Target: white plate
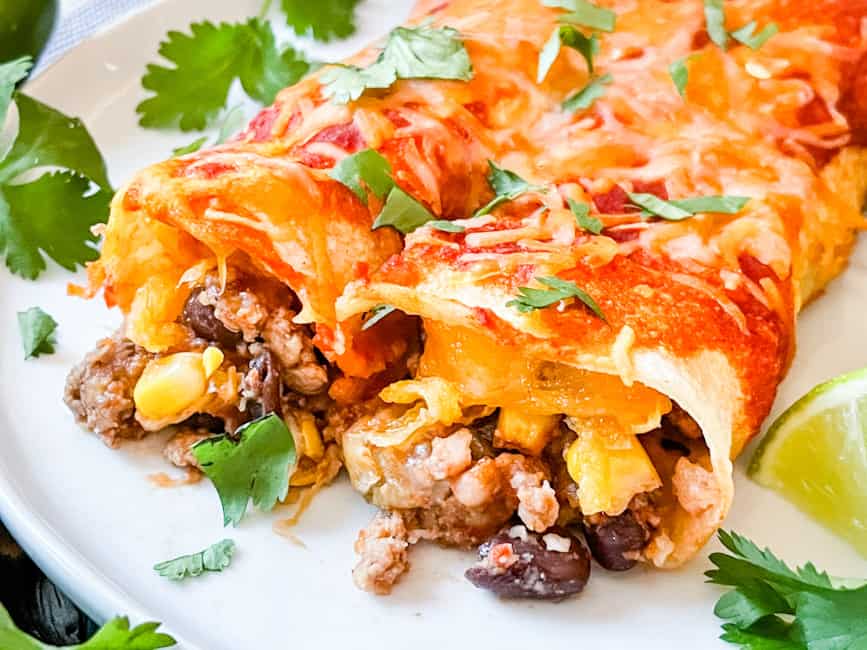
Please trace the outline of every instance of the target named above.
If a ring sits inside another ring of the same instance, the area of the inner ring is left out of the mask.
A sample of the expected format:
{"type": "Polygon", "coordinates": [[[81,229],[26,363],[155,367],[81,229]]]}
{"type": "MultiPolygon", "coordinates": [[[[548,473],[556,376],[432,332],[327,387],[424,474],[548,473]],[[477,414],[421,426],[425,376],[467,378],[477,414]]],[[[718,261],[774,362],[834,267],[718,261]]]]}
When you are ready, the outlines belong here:
{"type": "MultiPolygon", "coordinates": [[[[545,648],[719,648],[719,623],[711,612],[721,590],[704,582],[702,572],[708,568],[705,551],[683,570],[666,573],[637,569],[625,574],[607,574],[597,567],[583,596],[558,604],[502,602],[468,584],[461,576],[472,555],[423,545],[412,552],[413,569],[389,598],[374,597],[356,590],[351,581],[354,536],[374,512],[343,480],[319,495],[295,531],[305,546],[297,546],[270,531],[279,514],[249,516],[238,530],[223,530],[217,497],[209,483],[173,489],[157,488],[146,477],[167,469],[152,443],[111,451],[94,437],[78,429],[61,401],[65,374],[100,337],[111,333],[120,319],[95,302],[66,297],[66,282],[77,279],[54,267],[35,284],[0,271],[0,311],[4,335],[0,342],[0,513],[42,568],[97,619],[128,613],[134,621],[159,620],[190,649],[215,650],[339,647],[358,649],[411,646],[417,650],[451,647],[528,648],[544,640],[545,648]],[[200,549],[226,536],[236,540],[239,550],[230,571],[176,584],[159,577],[150,568],[155,562],[200,549]],[[58,353],[24,363],[14,314],[40,304],[60,321],[58,353]]],[[[172,148],[196,137],[146,132],[136,126],[134,107],[142,96],[138,81],[160,38],[171,28],[184,28],[192,19],[235,19],[257,13],[259,1],[216,3],[207,0],[162,3],[77,48],[28,87],[33,95],[85,120],[106,155],[114,183],[119,185],[136,169],[167,156],[172,148]]],[[[820,380],[867,364],[867,345],[863,327],[864,299],[867,294],[867,247],[862,243],[850,268],[800,320],[800,352],[779,397],[776,413],[820,380]]],[[[738,467],[736,505],[726,525],[770,546],[790,562],[812,560],[836,575],[867,575],[867,562],[775,495],[752,484],[743,476],[743,459],[738,467]]],[[[370,0],[363,7],[363,33],[348,43],[315,50],[324,59],[345,55],[405,17],[411,1],[370,0]]]]}

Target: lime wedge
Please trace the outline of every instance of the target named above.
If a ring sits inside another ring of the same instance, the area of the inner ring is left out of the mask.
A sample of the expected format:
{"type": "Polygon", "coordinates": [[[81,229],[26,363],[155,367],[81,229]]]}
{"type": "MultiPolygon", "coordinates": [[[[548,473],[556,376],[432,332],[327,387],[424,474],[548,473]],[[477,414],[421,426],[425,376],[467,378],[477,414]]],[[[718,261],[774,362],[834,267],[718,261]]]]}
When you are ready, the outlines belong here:
{"type": "Polygon", "coordinates": [[[861,554],[867,557],[867,368],[835,378],[814,388],[780,416],[773,424],[751,460],[748,472],[759,484],[775,490],[813,518],[853,545],[861,554]]]}

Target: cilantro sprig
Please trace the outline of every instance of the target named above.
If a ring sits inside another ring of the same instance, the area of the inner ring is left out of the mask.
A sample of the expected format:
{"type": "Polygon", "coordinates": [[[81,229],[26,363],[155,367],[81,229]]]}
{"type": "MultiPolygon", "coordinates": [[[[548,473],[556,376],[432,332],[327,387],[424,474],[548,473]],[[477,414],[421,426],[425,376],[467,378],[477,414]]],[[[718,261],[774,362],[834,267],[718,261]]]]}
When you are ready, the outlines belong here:
{"type": "Polygon", "coordinates": [[[513,307],[522,313],[526,313],[549,307],[565,300],[576,298],[587,307],[598,317],[604,321],[606,318],[595,300],[587,293],[573,282],[561,279],[554,276],[547,277],[537,277],[536,280],[548,289],[541,289],[526,287],[519,287],[519,296],[508,302],[506,306],[513,307]]]}
{"type": "Polygon", "coordinates": [[[529,192],[543,192],[547,189],[543,186],[533,185],[529,183],[514,172],[500,167],[494,161],[488,160],[489,172],[487,178],[489,184],[495,193],[495,197],[484,206],[474,213],[474,217],[487,215],[502,204],[516,199],[523,194],[529,192]]]}
{"type": "Polygon", "coordinates": [[[579,52],[585,60],[590,73],[594,73],[594,56],[599,52],[599,39],[594,33],[588,37],[573,25],[565,24],[556,27],[539,54],[537,77],[537,83],[543,82],[560,53],[562,46],[569,47],[579,52]]]}
{"type": "Polygon", "coordinates": [[[750,197],[732,196],[706,196],[672,200],[664,200],[652,194],[644,193],[629,193],[629,198],[632,204],[641,208],[646,216],[656,216],[667,220],[678,221],[686,219],[700,213],[737,214],[750,201],[750,197]]]}
{"type": "Polygon", "coordinates": [[[329,172],[330,176],[351,190],[366,206],[369,200],[368,192],[385,201],[383,207],[372,225],[372,229],[390,226],[402,233],[407,234],[426,224],[435,220],[435,216],[421,203],[398,186],[393,179],[391,166],[387,159],[373,149],[367,149],[344,158],[329,172]]]}
{"type": "Polygon", "coordinates": [[[425,25],[411,28],[398,27],[390,32],[384,48],[374,63],[364,68],[345,65],[336,65],[322,74],[323,94],[336,103],[343,104],[359,99],[367,89],[387,89],[399,79],[439,79],[469,81],[474,77],[472,63],[458,32],[450,27],[435,28],[425,25]]]}
{"type": "Polygon", "coordinates": [[[730,554],[714,552],[709,558],[716,568],[705,572],[709,582],[734,588],[719,599],[713,612],[724,621],[722,639],[749,650],[853,650],[867,647],[867,584],[851,590],[835,586],[830,577],[810,563],[793,570],[767,549],[762,550],[744,536],[720,530],[719,539],[730,554]]]}
{"type": "Polygon", "coordinates": [[[17,317],[22,344],[26,359],[54,353],[56,344],[55,335],[58,324],[51,316],[38,307],[33,307],[25,311],[17,313],[17,317]]]}
{"type": "Polygon", "coordinates": [[[576,201],[570,197],[567,202],[579,226],[583,229],[597,235],[601,233],[603,229],[603,222],[597,218],[590,215],[590,206],[585,203],[576,201]]]}
{"type": "Polygon", "coordinates": [[[689,79],[689,70],[688,65],[690,61],[694,59],[697,55],[689,55],[676,60],[669,65],[668,70],[671,78],[677,90],[681,97],[685,97],[687,84],[689,79]]]}
{"type": "Polygon", "coordinates": [[[368,312],[367,317],[361,328],[362,331],[368,330],[396,310],[394,306],[386,304],[381,304],[374,307],[368,312]]]}
{"type": "Polygon", "coordinates": [[[295,464],[296,454],[294,439],[285,422],[275,414],[270,414],[245,425],[236,432],[237,443],[227,435],[220,435],[203,440],[192,447],[192,451],[202,470],[215,486],[222,505],[225,525],[238,525],[244,517],[250,499],[259,510],[268,511],[287,496],[290,476],[295,464]]]}
{"type": "Polygon", "coordinates": [[[97,238],[91,231],[91,226],[106,221],[112,191],[103,157],[83,123],[20,92],[14,93],[13,88],[26,74],[28,65],[20,59],[0,66],[0,106],[9,107],[11,101],[16,105],[19,117],[17,126],[8,125],[5,141],[11,142],[11,146],[0,147],[0,253],[10,271],[29,279],[36,279],[46,268],[45,254],[70,271],[99,256],[95,246],[97,238]]]}
{"type": "Polygon", "coordinates": [[[153,568],[159,575],[178,582],[188,577],[197,577],[206,572],[221,572],[230,565],[235,551],[235,542],[230,539],[224,539],[200,552],[182,556],[156,564],[153,568]]]}
{"type": "Polygon", "coordinates": [[[189,25],[189,33],[171,30],[159,47],[159,53],[172,67],[150,63],[141,81],[143,87],[154,94],[136,106],[140,124],[148,129],[179,126],[182,131],[202,130],[211,125],[225,105],[232,82],[237,78],[245,92],[251,99],[269,105],[280,90],[294,83],[311,70],[311,64],[291,46],[279,47],[270,24],[259,18],[253,18],[243,23],[221,23],[217,25],[207,20],[189,25]]]}
{"type": "MultiPolygon", "coordinates": [[[[154,650],[176,646],[177,642],[168,634],[157,632],[160,623],[144,623],[132,628],[127,617],[119,617],[109,621],[87,642],[73,646],[68,646],[68,650],[154,650]]],[[[5,608],[0,603],[0,647],[4,650],[57,650],[57,646],[46,644],[28,635],[17,627],[5,608]]]]}
{"type": "Polygon", "coordinates": [[[288,25],[300,36],[311,36],[318,40],[325,41],[351,36],[356,31],[355,16],[355,10],[361,0],[281,0],[281,5],[288,25]]]}

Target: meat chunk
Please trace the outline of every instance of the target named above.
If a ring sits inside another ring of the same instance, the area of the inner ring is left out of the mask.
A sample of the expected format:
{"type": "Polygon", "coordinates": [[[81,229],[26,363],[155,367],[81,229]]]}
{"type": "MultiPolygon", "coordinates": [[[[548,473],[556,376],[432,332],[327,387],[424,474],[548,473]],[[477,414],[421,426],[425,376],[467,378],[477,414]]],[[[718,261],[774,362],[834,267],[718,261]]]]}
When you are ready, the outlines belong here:
{"type": "Polygon", "coordinates": [[[360,532],[354,547],[360,558],[353,571],[353,580],[360,589],[380,595],[385,595],[391,592],[393,586],[408,569],[408,537],[406,525],[400,514],[391,512],[380,512],[365,529],[360,532]]]}
{"type": "Polygon", "coordinates": [[[95,350],[91,352],[70,372],[66,383],[64,401],[74,414],[77,422],[100,436],[109,446],[114,446],[122,439],[139,439],[146,433],[134,418],[135,407],[133,399],[133,391],[137,382],[153,355],[119,335],[99,341],[95,350]]]}
{"type": "Polygon", "coordinates": [[[244,340],[250,342],[255,341],[269,315],[269,304],[243,282],[235,281],[228,283],[224,289],[216,276],[208,276],[205,287],[196,293],[196,300],[201,306],[210,307],[214,318],[230,333],[240,333],[244,340]]]}
{"type": "Polygon", "coordinates": [[[192,452],[192,447],[197,443],[212,436],[210,432],[204,430],[182,429],[172,436],[166,444],[163,450],[163,455],[174,465],[181,468],[195,468],[199,469],[199,464],[192,452]]]}
{"type": "Polygon", "coordinates": [[[435,480],[443,480],[459,474],[470,466],[472,462],[472,457],[470,447],[472,436],[468,429],[463,428],[448,437],[435,437],[432,441],[431,453],[427,461],[427,468],[435,480]]]}
{"type": "Polygon", "coordinates": [[[327,369],[317,360],[311,338],[306,327],[292,322],[295,313],[288,309],[282,307],[275,310],[265,324],[262,337],[280,362],[283,381],[290,389],[305,395],[313,395],[321,392],[326,388],[328,381],[327,369]]]}
{"type": "Polygon", "coordinates": [[[683,508],[692,515],[696,515],[721,502],[722,498],[719,485],[713,474],[699,465],[682,457],[677,462],[672,480],[674,494],[683,508]]]}
{"type": "Polygon", "coordinates": [[[518,501],[518,515],[526,526],[535,532],[543,532],[557,521],[559,514],[559,504],[555,492],[546,478],[546,472],[539,461],[517,454],[501,454],[496,460],[498,466],[506,477],[511,488],[515,491],[518,501]]]}

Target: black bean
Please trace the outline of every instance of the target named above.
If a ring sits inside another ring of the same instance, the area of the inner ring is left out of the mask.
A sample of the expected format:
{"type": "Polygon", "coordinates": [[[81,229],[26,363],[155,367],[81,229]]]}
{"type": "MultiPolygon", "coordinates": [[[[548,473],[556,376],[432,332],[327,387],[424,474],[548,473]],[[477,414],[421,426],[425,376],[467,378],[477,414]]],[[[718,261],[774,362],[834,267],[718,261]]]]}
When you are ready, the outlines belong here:
{"type": "Polygon", "coordinates": [[[280,415],[282,411],[281,402],[281,391],[282,383],[279,363],[273,353],[265,347],[262,352],[252,359],[249,366],[249,373],[255,373],[251,376],[253,380],[247,383],[253,387],[255,400],[260,404],[261,412],[256,417],[274,412],[280,415]]]}
{"type": "Polygon", "coordinates": [[[561,528],[555,528],[548,532],[567,538],[570,543],[568,552],[548,550],[542,536],[522,527],[525,534],[519,537],[512,537],[506,528],[479,547],[480,561],[465,572],[465,577],[477,587],[489,590],[502,598],[522,598],[548,600],[561,600],[582,591],[588,581],[590,572],[590,559],[587,550],[571,533],[561,528]],[[503,552],[510,561],[502,564],[493,561],[492,554],[497,555],[503,552]]]}
{"type": "Polygon", "coordinates": [[[646,545],[649,537],[648,533],[631,511],[627,511],[615,517],[606,517],[604,522],[600,524],[585,523],[585,538],[594,558],[603,568],[614,571],[624,571],[630,569],[636,564],[636,560],[625,557],[623,554],[640,551],[646,545]]]}
{"type": "Polygon", "coordinates": [[[215,317],[213,306],[202,304],[198,298],[203,289],[197,289],[192,292],[185,305],[182,318],[184,322],[192,328],[196,335],[206,340],[215,342],[226,348],[234,347],[243,340],[242,333],[234,332],[225,327],[221,321],[215,317]]]}

